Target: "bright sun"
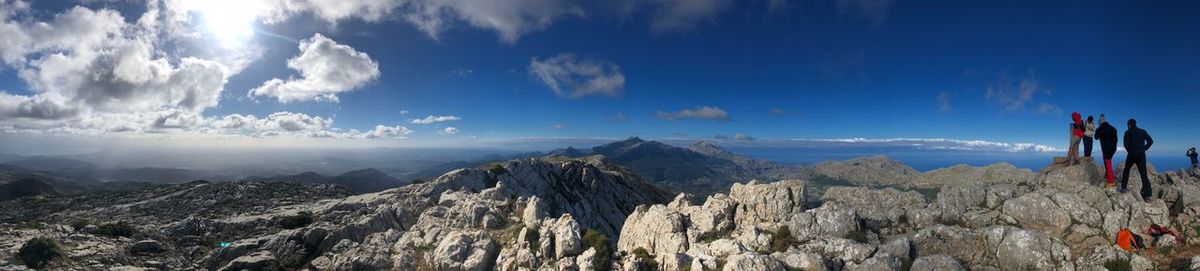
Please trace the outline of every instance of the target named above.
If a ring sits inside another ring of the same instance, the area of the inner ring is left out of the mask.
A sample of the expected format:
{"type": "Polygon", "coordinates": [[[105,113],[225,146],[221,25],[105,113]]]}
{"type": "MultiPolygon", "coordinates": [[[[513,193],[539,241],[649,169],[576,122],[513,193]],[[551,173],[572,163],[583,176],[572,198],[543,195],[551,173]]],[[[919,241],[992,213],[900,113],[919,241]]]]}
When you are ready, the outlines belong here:
{"type": "Polygon", "coordinates": [[[251,0],[184,0],[185,5],[189,10],[198,12],[206,30],[218,43],[227,48],[234,48],[243,46],[254,34],[254,23],[263,7],[262,2],[251,0]]]}

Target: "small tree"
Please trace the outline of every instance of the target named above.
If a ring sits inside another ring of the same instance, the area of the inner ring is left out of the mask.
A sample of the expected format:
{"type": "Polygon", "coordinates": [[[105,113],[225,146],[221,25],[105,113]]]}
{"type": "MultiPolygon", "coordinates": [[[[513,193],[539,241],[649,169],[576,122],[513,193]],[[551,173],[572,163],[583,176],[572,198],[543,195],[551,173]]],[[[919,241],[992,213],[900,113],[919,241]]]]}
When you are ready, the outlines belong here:
{"type": "Polygon", "coordinates": [[[52,239],[44,237],[39,237],[28,240],[18,251],[18,257],[28,268],[39,269],[44,267],[53,260],[63,257],[64,254],[57,242],[52,239]]]}

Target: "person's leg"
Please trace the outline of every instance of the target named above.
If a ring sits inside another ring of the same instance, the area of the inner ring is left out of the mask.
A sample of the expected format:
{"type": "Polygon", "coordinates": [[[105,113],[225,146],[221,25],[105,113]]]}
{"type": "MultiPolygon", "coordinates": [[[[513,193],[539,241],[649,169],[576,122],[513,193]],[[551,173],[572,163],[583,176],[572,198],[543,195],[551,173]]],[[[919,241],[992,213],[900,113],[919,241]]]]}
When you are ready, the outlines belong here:
{"type": "Polygon", "coordinates": [[[1131,165],[1134,164],[1132,159],[1132,155],[1127,155],[1127,158],[1124,165],[1123,174],[1121,177],[1121,181],[1120,188],[1122,190],[1126,190],[1129,177],[1130,169],[1131,165]]]}
{"type": "Polygon", "coordinates": [[[1138,172],[1142,179],[1142,183],[1141,194],[1144,199],[1150,199],[1152,195],[1152,191],[1150,182],[1148,177],[1146,165],[1146,158],[1143,152],[1138,158],[1136,162],[1138,168],[1138,172]]]}
{"type": "Polygon", "coordinates": [[[1089,137],[1085,138],[1083,142],[1084,146],[1084,157],[1086,157],[1090,158],[1092,154],[1093,146],[1093,139],[1089,137]]]}
{"type": "Polygon", "coordinates": [[[1111,186],[1110,187],[1115,185],[1115,174],[1113,170],[1112,161],[1111,157],[1106,157],[1105,159],[1104,157],[1104,161],[1106,172],[1106,176],[1105,174],[1106,182],[1107,186],[1111,186]]]}

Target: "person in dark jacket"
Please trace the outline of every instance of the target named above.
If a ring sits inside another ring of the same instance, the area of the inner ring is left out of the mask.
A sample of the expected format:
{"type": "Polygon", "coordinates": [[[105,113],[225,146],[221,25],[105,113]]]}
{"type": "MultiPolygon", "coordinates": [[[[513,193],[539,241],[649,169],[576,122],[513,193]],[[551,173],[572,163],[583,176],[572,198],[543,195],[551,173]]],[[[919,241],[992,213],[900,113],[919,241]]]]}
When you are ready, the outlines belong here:
{"type": "Polygon", "coordinates": [[[1140,193],[1143,199],[1148,203],[1150,202],[1152,193],[1146,167],[1146,156],[1145,152],[1149,150],[1153,143],[1153,139],[1145,130],[1138,128],[1135,119],[1128,119],[1128,129],[1123,136],[1124,145],[1127,155],[1125,166],[1122,177],[1121,192],[1126,192],[1127,185],[1131,166],[1137,166],[1141,177],[1142,185],[1140,193]]]}
{"type": "Polygon", "coordinates": [[[1187,155],[1190,159],[1192,165],[1192,169],[1200,168],[1200,161],[1198,161],[1198,155],[1197,151],[1195,147],[1188,149],[1187,155]]]}
{"type": "Polygon", "coordinates": [[[1115,185],[1115,175],[1112,164],[1112,159],[1117,150],[1117,144],[1118,140],[1117,135],[1117,130],[1107,122],[1105,115],[1101,114],[1099,119],[1100,125],[1097,129],[1094,136],[1099,141],[1105,166],[1106,172],[1105,176],[1106,180],[1106,188],[1113,188],[1115,185]]]}

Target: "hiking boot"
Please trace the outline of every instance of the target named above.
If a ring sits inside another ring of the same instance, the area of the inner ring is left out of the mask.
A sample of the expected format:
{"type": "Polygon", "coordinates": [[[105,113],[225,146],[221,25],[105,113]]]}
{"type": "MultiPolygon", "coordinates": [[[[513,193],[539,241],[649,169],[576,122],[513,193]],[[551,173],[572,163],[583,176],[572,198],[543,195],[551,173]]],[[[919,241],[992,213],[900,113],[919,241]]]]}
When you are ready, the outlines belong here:
{"type": "Polygon", "coordinates": [[[1148,204],[1152,204],[1153,200],[1149,198],[1146,198],[1145,200],[1144,198],[1144,202],[1148,204]]]}
{"type": "Polygon", "coordinates": [[[1115,190],[1118,193],[1124,193],[1128,192],[1128,190],[1123,188],[1119,188],[1115,190]]]}

